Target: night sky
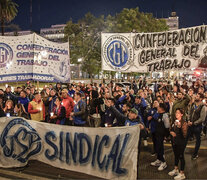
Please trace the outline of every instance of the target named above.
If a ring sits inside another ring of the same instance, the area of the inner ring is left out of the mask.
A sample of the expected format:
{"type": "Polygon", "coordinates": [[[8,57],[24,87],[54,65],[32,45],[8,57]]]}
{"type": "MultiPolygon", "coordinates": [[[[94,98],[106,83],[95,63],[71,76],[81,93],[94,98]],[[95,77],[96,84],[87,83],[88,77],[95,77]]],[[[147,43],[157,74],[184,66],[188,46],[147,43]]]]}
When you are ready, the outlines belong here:
{"type": "MultiPolygon", "coordinates": [[[[74,22],[83,17],[87,12],[90,12],[96,16],[105,15],[109,14],[114,15],[119,12],[124,8],[134,8],[139,7],[140,11],[153,13],[154,17],[160,18],[169,16],[171,11],[176,11],[179,18],[180,28],[200,25],[207,24],[207,0],[33,0],[32,25],[32,29],[37,31],[41,28],[45,28],[49,27],[53,24],[63,24],[67,22],[71,17],[74,22]]],[[[19,25],[22,30],[30,30],[30,0],[13,0],[19,5],[18,10],[19,11],[17,17],[11,22],[19,25]]]]}

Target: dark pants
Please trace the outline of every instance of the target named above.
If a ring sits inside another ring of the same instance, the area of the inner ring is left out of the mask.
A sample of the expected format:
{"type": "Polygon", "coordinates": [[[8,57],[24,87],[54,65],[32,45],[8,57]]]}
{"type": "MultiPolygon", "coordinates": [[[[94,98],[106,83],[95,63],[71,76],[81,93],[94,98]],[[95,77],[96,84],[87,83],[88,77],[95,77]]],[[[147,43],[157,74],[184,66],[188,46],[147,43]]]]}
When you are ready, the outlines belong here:
{"type": "Polygon", "coordinates": [[[180,140],[176,142],[174,140],[170,141],[172,142],[172,146],[175,158],[175,166],[178,166],[180,160],[181,164],[181,169],[179,170],[184,171],[185,163],[184,153],[186,145],[185,146],[185,142],[186,140],[184,139],[182,140],[180,140]]]}
{"type": "Polygon", "coordinates": [[[194,155],[197,155],[200,147],[201,141],[201,135],[202,129],[202,125],[196,125],[198,126],[193,125],[191,126],[189,126],[188,130],[188,134],[187,139],[193,134],[194,134],[196,138],[196,142],[194,151],[194,155]]]}
{"type": "Polygon", "coordinates": [[[164,136],[162,136],[158,134],[156,134],[156,145],[157,159],[163,162],[165,162],[164,155],[164,142],[163,144],[164,140],[164,136]]]}
{"type": "Polygon", "coordinates": [[[66,118],[65,122],[65,126],[66,125],[72,126],[73,125],[73,121],[69,120],[69,118],[66,118]]]}
{"type": "Polygon", "coordinates": [[[153,144],[153,153],[154,153],[158,152],[156,150],[156,137],[155,133],[151,133],[152,140],[153,144]]]}
{"type": "Polygon", "coordinates": [[[140,158],[141,146],[141,137],[139,138],[138,149],[137,162],[137,179],[140,179],[138,178],[139,172],[139,165],[140,161],[139,163],[140,158]]]}
{"type": "Polygon", "coordinates": [[[75,124],[74,122],[74,126],[81,127],[89,127],[88,123],[82,124],[75,124]]]}

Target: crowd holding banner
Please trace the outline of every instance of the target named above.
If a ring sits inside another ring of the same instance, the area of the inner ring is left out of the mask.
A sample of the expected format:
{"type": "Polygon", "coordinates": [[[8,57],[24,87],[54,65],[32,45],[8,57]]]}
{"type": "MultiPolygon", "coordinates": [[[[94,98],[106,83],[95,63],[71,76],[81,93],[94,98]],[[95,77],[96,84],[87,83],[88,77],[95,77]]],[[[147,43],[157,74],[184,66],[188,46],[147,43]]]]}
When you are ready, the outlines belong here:
{"type": "Polygon", "coordinates": [[[206,68],[206,55],[207,49],[206,45],[207,39],[207,25],[192,27],[175,30],[171,31],[147,33],[102,33],[102,70],[112,71],[133,72],[153,72],[169,70],[189,70],[193,68],[200,67],[206,68]]]}
{"type": "MultiPolygon", "coordinates": [[[[17,160],[24,164],[34,152],[30,152],[26,157],[22,157],[28,149],[19,140],[19,134],[23,133],[22,141],[26,138],[27,134],[31,135],[30,143],[34,141],[37,145],[35,152],[40,154],[41,148],[40,139],[45,139],[45,147],[51,146],[55,153],[51,156],[51,149],[46,149],[45,153],[36,158],[43,159],[50,164],[54,159],[59,158],[60,162],[54,162],[55,166],[75,171],[75,165],[70,167],[60,164],[63,160],[63,142],[66,142],[66,163],[70,164],[68,152],[70,147],[74,164],[76,164],[77,152],[77,143],[79,139],[79,161],[80,165],[87,163],[91,160],[91,166],[87,166],[91,174],[108,179],[114,178],[135,179],[137,172],[136,165],[139,160],[139,156],[142,138],[145,146],[150,135],[153,143],[152,154],[158,159],[150,164],[158,167],[158,171],[164,170],[167,166],[164,153],[164,141],[170,139],[174,155],[174,168],[168,174],[176,179],[185,179],[185,149],[189,140],[195,138],[196,142],[192,160],[197,159],[201,142],[201,135],[206,134],[207,118],[206,114],[207,98],[207,82],[198,79],[191,84],[185,80],[181,82],[176,81],[155,81],[151,87],[145,78],[132,81],[130,86],[124,88],[113,82],[97,84],[70,83],[69,52],[68,43],[59,44],[51,42],[35,34],[22,37],[2,37],[0,44],[0,82],[9,82],[31,80],[47,82],[65,82],[68,86],[63,88],[61,83],[54,85],[45,86],[40,92],[34,85],[28,83],[24,86],[15,88],[13,92],[10,85],[0,90],[0,117],[5,117],[2,126],[6,128],[2,130],[1,143],[4,155],[17,160]],[[18,155],[14,153],[13,144],[9,148],[6,139],[14,140],[25,149],[18,155]],[[96,130],[91,141],[90,137],[91,133],[75,132],[76,127],[83,127],[84,131],[90,132],[89,127],[102,127],[100,131],[96,130]],[[73,131],[74,145],[70,142],[70,134],[67,130],[68,125],[73,131]],[[88,146],[87,157],[83,157],[83,140],[88,146]],[[18,124],[18,130],[12,130],[13,135],[7,135],[11,128],[18,124]],[[103,146],[106,146],[110,144],[110,150],[104,151],[105,155],[101,153],[103,146]],[[49,132],[49,128],[60,127],[63,131],[59,132],[58,129],[49,132]],[[48,127],[48,132],[40,131],[41,127],[48,127]],[[104,129],[110,128],[110,133],[104,135],[104,129]],[[31,132],[27,132],[21,125],[26,125],[31,132]],[[42,134],[36,139],[32,138],[34,134],[42,134]],[[113,161],[110,173],[107,171],[112,161],[113,161]],[[124,157],[123,154],[128,144],[127,152],[124,157]],[[38,129],[33,129],[30,124],[34,125],[38,129]],[[120,134],[124,128],[125,135],[120,134]],[[117,132],[113,137],[113,129],[117,132]],[[134,138],[128,142],[129,136],[134,138]],[[114,144],[109,143],[111,137],[114,144]],[[59,137],[58,142],[52,142],[59,137]],[[133,132],[130,136],[130,127],[133,132]],[[131,167],[130,172],[126,167],[131,167]],[[94,166],[97,160],[98,166],[94,166]],[[6,126],[7,119],[10,118],[6,126]],[[130,156],[129,160],[125,156],[130,156]],[[123,126],[122,130],[118,128],[123,126]],[[181,165],[179,170],[179,161],[181,165]],[[138,152],[138,159],[136,157],[138,152]]],[[[153,72],[169,70],[189,69],[199,67],[206,68],[207,47],[205,46],[207,39],[207,25],[165,32],[151,33],[126,33],[118,34],[102,33],[102,69],[110,71],[137,72],[153,72]]],[[[0,166],[8,165],[6,160],[0,160],[0,166]]],[[[85,172],[85,169],[80,167],[79,172],[85,172]]]]}
{"type": "Polygon", "coordinates": [[[19,36],[0,36],[0,82],[11,82],[33,80],[47,82],[62,82],[66,83],[70,82],[70,71],[69,48],[69,42],[63,43],[56,43],[48,40],[34,33],[29,35],[19,36]]]}
{"type": "Polygon", "coordinates": [[[184,153],[187,142],[195,137],[196,141],[194,152],[192,155],[192,159],[198,158],[199,150],[201,142],[201,134],[206,134],[206,116],[207,94],[207,82],[199,80],[197,80],[190,85],[185,79],[181,84],[177,81],[171,82],[160,81],[155,83],[150,89],[145,79],[141,79],[137,82],[135,81],[131,82],[131,86],[124,89],[112,82],[105,84],[103,83],[99,85],[95,83],[94,84],[74,83],[68,84],[68,87],[62,88],[61,83],[57,83],[55,87],[51,84],[47,87],[46,85],[40,93],[39,93],[34,86],[30,84],[26,87],[17,87],[13,93],[10,86],[0,90],[0,116],[15,116],[22,117],[36,121],[40,121],[54,124],[85,127],[91,126],[110,127],[139,125],[141,129],[141,137],[145,142],[150,133],[153,143],[152,155],[157,155],[157,160],[151,163],[152,166],[157,166],[159,171],[164,170],[167,166],[164,154],[164,140],[170,137],[175,157],[175,166],[173,171],[169,172],[169,175],[174,176],[175,174],[175,179],[185,179],[184,171],[185,163],[184,153]],[[179,160],[181,164],[180,172],[178,168],[179,160]]]}
{"type": "Polygon", "coordinates": [[[117,127],[113,128],[98,128],[82,127],[62,126],[51,123],[44,123],[36,121],[26,120],[20,117],[4,117],[0,119],[1,144],[0,154],[1,152],[0,167],[4,168],[21,167],[26,165],[29,160],[37,160],[55,167],[68,170],[75,171],[106,179],[136,179],[137,173],[137,158],[139,134],[139,126],[117,127]]]}

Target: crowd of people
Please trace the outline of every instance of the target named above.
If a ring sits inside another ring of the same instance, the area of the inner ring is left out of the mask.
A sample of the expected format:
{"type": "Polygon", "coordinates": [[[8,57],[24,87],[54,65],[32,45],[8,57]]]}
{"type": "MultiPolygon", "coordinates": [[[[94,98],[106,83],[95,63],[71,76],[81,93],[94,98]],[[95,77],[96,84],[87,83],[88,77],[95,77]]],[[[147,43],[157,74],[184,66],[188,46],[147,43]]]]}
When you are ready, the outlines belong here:
{"type": "Polygon", "coordinates": [[[23,117],[28,119],[50,123],[73,126],[93,126],[100,127],[132,126],[139,124],[141,131],[141,137],[146,142],[147,136],[152,137],[153,146],[152,155],[157,155],[157,160],[151,163],[152,166],[157,166],[159,171],[164,170],[167,166],[164,154],[164,142],[167,138],[171,140],[174,156],[174,169],[168,173],[171,176],[175,176],[174,179],[185,179],[184,169],[185,167],[185,159],[184,154],[187,142],[193,138],[196,140],[194,152],[192,155],[192,159],[198,158],[198,154],[201,142],[201,135],[206,135],[206,126],[207,86],[207,82],[197,80],[190,85],[186,80],[181,83],[177,81],[171,82],[158,81],[149,87],[146,81],[131,82],[131,86],[124,88],[117,85],[111,81],[108,85],[104,83],[98,84],[71,83],[66,87],[62,88],[61,83],[57,83],[54,87],[51,83],[48,87],[46,85],[40,93],[34,85],[29,84],[25,86],[15,88],[14,92],[11,92],[11,87],[9,86],[4,89],[0,89],[0,117],[7,116],[7,117],[14,116],[23,117]],[[179,161],[181,165],[179,169],[179,161]]]}

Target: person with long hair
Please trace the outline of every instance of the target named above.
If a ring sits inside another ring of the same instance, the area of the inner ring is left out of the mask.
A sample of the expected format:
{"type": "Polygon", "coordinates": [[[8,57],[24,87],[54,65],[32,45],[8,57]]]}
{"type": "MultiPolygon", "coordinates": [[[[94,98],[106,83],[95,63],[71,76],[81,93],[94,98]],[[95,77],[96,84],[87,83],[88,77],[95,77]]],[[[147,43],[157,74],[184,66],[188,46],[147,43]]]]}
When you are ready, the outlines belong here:
{"type": "Polygon", "coordinates": [[[66,111],[65,107],[61,104],[62,100],[60,97],[57,97],[55,101],[55,106],[53,108],[52,112],[50,112],[50,120],[49,122],[51,123],[64,125],[65,124],[66,116],[66,111]]]}
{"type": "Polygon", "coordinates": [[[9,99],[9,100],[6,101],[4,111],[7,117],[14,116],[14,105],[13,101],[9,99]]]}
{"type": "Polygon", "coordinates": [[[177,110],[176,108],[175,115],[176,119],[172,125],[171,128],[170,134],[172,139],[171,141],[174,154],[175,161],[174,164],[175,165],[173,170],[168,173],[171,176],[175,176],[174,179],[179,180],[177,179],[181,180],[186,178],[184,173],[185,163],[184,153],[186,146],[187,130],[188,126],[187,123],[183,117],[184,116],[184,112],[182,109],[178,108],[177,110]],[[181,162],[180,173],[178,166],[180,160],[180,164],[181,162]]]}
{"type": "Polygon", "coordinates": [[[14,110],[17,116],[19,117],[23,117],[27,119],[30,119],[29,115],[26,111],[24,105],[20,103],[19,103],[16,105],[15,106],[14,110]]]}

